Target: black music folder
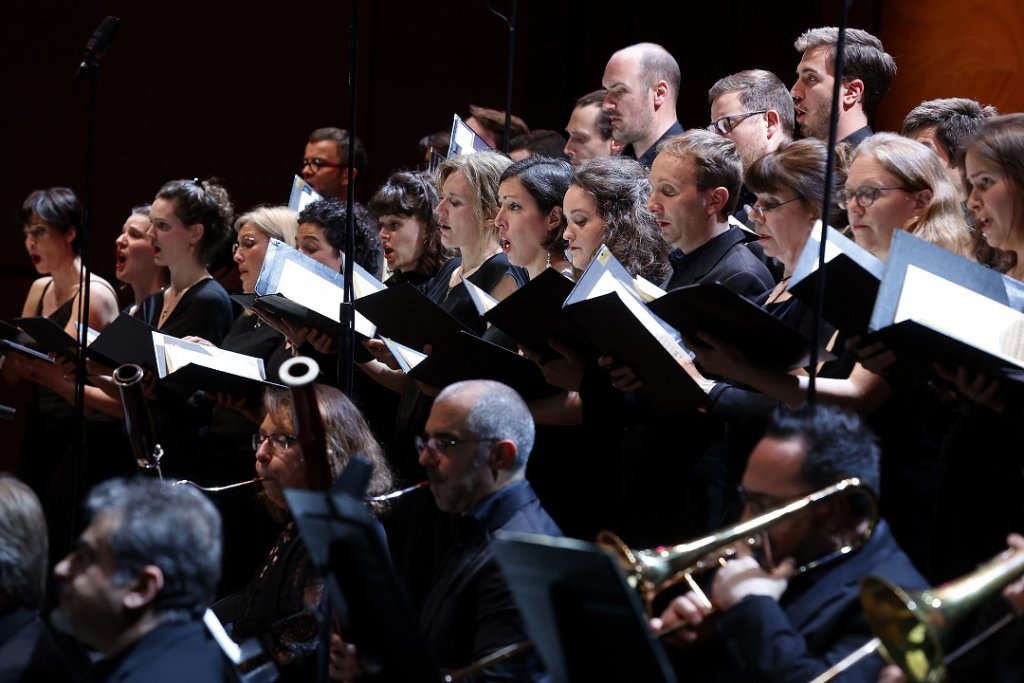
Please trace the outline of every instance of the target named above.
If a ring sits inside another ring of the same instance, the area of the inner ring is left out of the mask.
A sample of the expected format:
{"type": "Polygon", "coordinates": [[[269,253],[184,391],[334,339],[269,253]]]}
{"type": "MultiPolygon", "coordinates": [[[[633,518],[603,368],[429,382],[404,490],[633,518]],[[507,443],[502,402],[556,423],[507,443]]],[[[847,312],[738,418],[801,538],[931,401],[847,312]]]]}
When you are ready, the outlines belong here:
{"type": "Polygon", "coordinates": [[[419,622],[389,559],[378,523],[358,496],[340,492],[318,492],[287,489],[284,493],[291,513],[307,547],[314,565],[327,577],[332,609],[340,615],[346,639],[355,644],[365,668],[371,663],[372,679],[394,683],[437,683],[441,678],[419,630],[419,622]]]}
{"type": "Polygon", "coordinates": [[[32,338],[25,332],[5,321],[0,321],[0,357],[9,351],[20,353],[30,358],[46,362],[53,363],[53,359],[48,354],[29,347],[33,342],[32,338]]]}
{"type": "Polygon", "coordinates": [[[0,357],[9,352],[14,352],[19,353],[29,358],[52,364],[55,360],[48,355],[40,352],[9,339],[4,338],[0,338],[0,357]]]}
{"type": "Polygon", "coordinates": [[[865,343],[882,341],[896,353],[897,364],[918,374],[930,373],[932,361],[952,369],[959,366],[1016,384],[1024,383],[1024,297],[1023,284],[903,231],[896,231],[871,320],[872,333],[865,338],[865,343]]]}
{"type": "MultiPolygon", "coordinates": [[[[746,358],[759,367],[787,372],[808,365],[810,356],[810,342],[801,333],[737,293],[716,282],[689,285],[672,290],[647,305],[662,319],[683,334],[691,345],[698,344],[697,331],[706,331],[720,340],[740,349],[746,358]]],[[[819,359],[827,360],[835,357],[826,351],[819,349],[819,359]]]]}
{"type": "Polygon", "coordinates": [[[499,531],[492,543],[496,559],[510,587],[528,633],[553,680],[562,683],[588,683],[594,681],[643,681],[647,683],[676,683],[675,675],[661,644],[649,629],[639,597],[628,585],[612,556],[594,544],[568,538],[557,538],[533,534],[518,534],[499,531]],[[597,656],[609,652],[614,656],[597,656]]]}
{"type": "Polygon", "coordinates": [[[464,325],[409,283],[402,283],[356,299],[355,309],[376,325],[378,334],[420,351],[428,344],[434,344],[453,337],[466,329],[464,325]]]}
{"type": "Polygon", "coordinates": [[[25,333],[31,337],[37,350],[45,354],[55,354],[77,363],[78,345],[77,340],[68,334],[62,326],[60,326],[48,317],[35,316],[33,317],[19,317],[14,319],[14,323],[25,333]]]}
{"type": "MultiPolygon", "coordinates": [[[[825,275],[826,279],[823,312],[824,318],[838,329],[849,334],[862,334],[868,329],[885,264],[837,230],[829,226],[826,233],[825,275]]],[[[816,224],[794,269],[788,288],[792,294],[810,306],[815,306],[818,283],[818,268],[820,256],[820,243],[821,221],[816,224]]]]}
{"type": "Polygon", "coordinates": [[[548,360],[559,356],[549,347],[548,338],[554,338],[580,353],[587,354],[591,346],[584,333],[563,310],[563,304],[574,288],[573,282],[553,269],[547,269],[511,294],[483,315],[484,319],[514,339],[524,348],[548,360]]]}
{"type": "Polygon", "coordinates": [[[115,320],[110,323],[86,349],[86,355],[112,370],[123,364],[131,363],[151,369],[156,369],[156,359],[154,351],[152,333],[157,330],[145,322],[126,313],[122,312],[115,320]]]}
{"type": "Polygon", "coordinates": [[[409,377],[441,389],[458,381],[480,379],[495,380],[510,386],[526,401],[549,396],[560,391],[545,381],[542,372],[534,362],[520,355],[467,332],[463,331],[434,345],[431,355],[424,355],[417,363],[406,370],[409,377]]]}
{"type": "Polygon", "coordinates": [[[663,415],[707,404],[707,396],[679,363],[693,357],[683,344],[679,332],[649,309],[632,276],[613,255],[606,245],[602,245],[565,301],[564,310],[586,337],[597,355],[610,355],[619,363],[632,368],[643,385],[636,393],[656,414],[663,415]]]}

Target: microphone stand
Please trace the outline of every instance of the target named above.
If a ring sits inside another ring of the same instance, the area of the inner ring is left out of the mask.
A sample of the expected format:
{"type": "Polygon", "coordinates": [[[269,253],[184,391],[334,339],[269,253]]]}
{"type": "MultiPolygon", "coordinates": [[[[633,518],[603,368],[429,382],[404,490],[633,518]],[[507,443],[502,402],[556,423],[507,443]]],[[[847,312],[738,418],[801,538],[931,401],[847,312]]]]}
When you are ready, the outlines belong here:
{"type": "MultiPolygon", "coordinates": [[[[355,214],[355,177],[353,165],[357,114],[357,89],[359,0],[353,0],[351,5],[349,55],[349,136],[347,168],[347,203],[345,253],[342,266],[344,296],[340,308],[340,326],[337,363],[338,387],[346,396],[352,398],[354,385],[355,346],[356,340],[354,321],[355,312],[354,302],[355,214]]],[[[317,656],[317,683],[326,683],[328,674],[330,642],[334,623],[331,593],[329,589],[325,594],[325,613],[320,635],[320,641],[317,656]]],[[[337,604],[338,609],[344,609],[344,604],[337,604]]]]}
{"type": "Polygon", "coordinates": [[[518,0],[513,0],[509,19],[489,6],[489,10],[505,22],[509,30],[509,36],[507,66],[507,77],[504,126],[503,137],[503,150],[506,156],[509,152],[512,109],[515,39],[517,8],[518,0]]]}
{"type": "Polygon", "coordinates": [[[345,255],[343,265],[343,283],[344,297],[340,307],[340,319],[341,329],[339,334],[337,370],[339,389],[351,398],[353,391],[354,379],[355,345],[356,341],[354,325],[354,283],[353,279],[355,248],[355,176],[353,166],[357,109],[358,16],[359,0],[353,0],[350,20],[349,89],[350,100],[349,117],[349,138],[347,168],[347,199],[345,255]]]}
{"type": "MultiPolygon", "coordinates": [[[[73,488],[72,495],[78,500],[79,489],[84,485],[85,462],[88,456],[84,423],[84,390],[87,376],[85,351],[88,341],[92,252],[91,245],[91,231],[96,192],[96,138],[97,100],[100,58],[105,51],[117,28],[119,20],[114,17],[106,17],[87,43],[85,54],[72,79],[73,85],[82,73],[89,73],[89,91],[86,110],[87,127],[86,132],[86,151],[82,225],[77,228],[81,231],[79,256],[81,262],[78,315],[79,328],[77,336],[78,352],[75,380],[74,406],[75,414],[72,433],[71,483],[73,488]]],[[[77,505],[71,505],[69,513],[69,529],[77,529],[77,505]]]]}
{"type": "Polygon", "coordinates": [[[834,69],[834,75],[826,167],[817,271],[814,314],[810,340],[811,347],[807,401],[808,405],[814,405],[816,401],[816,384],[819,346],[821,342],[821,325],[824,318],[824,297],[826,289],[826,256],[827,230],[831,208],[839,112],[841,83],[844,61],[845,35],[850,7],[853,0],[843,0],[839,20],[834,69]]]}

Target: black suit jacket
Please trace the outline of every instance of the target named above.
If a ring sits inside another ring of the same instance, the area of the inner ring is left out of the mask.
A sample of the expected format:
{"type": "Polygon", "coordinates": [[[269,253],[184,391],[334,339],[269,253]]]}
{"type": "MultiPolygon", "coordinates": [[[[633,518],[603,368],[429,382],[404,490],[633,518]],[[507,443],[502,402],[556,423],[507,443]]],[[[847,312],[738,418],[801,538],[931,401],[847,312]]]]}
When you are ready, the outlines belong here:
{"type": "Polygon", "coordinates": [[[124,651],[95,665],[87,680],[91,683],[179,683],[183,681],[190,683],[238,683],[240,679],[234,667],[201,621],[165,623],[141,638],[124,651]]]}
{"type": "MultiPolygon", "coordinates": [[[[503,530],[561,536],[561,531],[543,508],[528,482],[521,480],[502,489],[483,501],[469,514],[456,519],[456,541],[448,554],[425,602],[421,615],[421,628],[438,665],[444,669],[460,668],[500,648],[527,639],[510,590],[501,574],[490,547],[490,541],[496,531],[503,530]]],[[[526,681],[535,679],[536,658],[530,654],[514,658],[486,670],[475,681],[526,681]]]]}

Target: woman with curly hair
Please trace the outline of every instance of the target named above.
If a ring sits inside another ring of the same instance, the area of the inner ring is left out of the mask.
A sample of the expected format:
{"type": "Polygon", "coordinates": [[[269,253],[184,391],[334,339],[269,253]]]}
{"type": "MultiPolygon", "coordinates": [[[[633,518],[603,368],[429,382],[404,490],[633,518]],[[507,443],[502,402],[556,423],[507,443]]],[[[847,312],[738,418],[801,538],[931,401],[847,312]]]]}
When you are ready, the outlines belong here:
{"type": "MultiPolygon", "coordinates": [[[[347,204],[337,199],[321,199],[306,206],[299,214],[296,247],[319,262],[341,273],[344,264],[343,255],[347,240],[348,214],[347,204]]],[[[354,249],[354,260],[368,272],[379,278],[382,270],[382,250],[380,240],[373,228],[373,223],[365,207],[356,203],[353,210],[355,230],[354,249]]]]}
{"type": "Polygon", "coordinates": [[[573,268],[580,272],[585,269],[602,244],[606,245],[631,275],[639,275],[653,282],[663,282],[670,274],[669,246],[662,237],[654,216],[647,208],[650,189],[646,171],[637,161],[623,157],[597,157],[578,168],[562,204],[569,221],[564,234],[573,268]]]}

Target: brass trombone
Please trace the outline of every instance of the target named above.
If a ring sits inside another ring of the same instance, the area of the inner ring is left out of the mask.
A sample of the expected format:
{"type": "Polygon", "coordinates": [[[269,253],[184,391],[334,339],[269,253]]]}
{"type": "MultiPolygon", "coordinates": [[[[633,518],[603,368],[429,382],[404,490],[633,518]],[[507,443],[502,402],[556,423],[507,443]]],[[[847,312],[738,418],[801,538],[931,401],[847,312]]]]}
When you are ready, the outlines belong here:
{"type": "Polygon", "coordinates": [[[637,590],[649,611],[655,596],[664,590],[683,581],[710,607],[710,602],[694,581],[693,575],[707,570],[735,554],[736,543],[757,544],[759,536],[776,524],[811,506],[838,495],[855,494],[862,496],[867,504],[865,520],[856,537],[834,552],[805,564],[797,569],[797,573],[802,573],[849,553],[870,539],[878,519],[877,501],[873,491],[856,478],[847,478],[796,500],[773,509],[758,516],[697,540],[672,546],[640,550],[631,549],[613,532],[601,531],[597,543],[616,556],[630,586],[637,590]]]}
{"type": "MultiPolygon", "coordinates": [[[[697,540],[673,546],[641,550],[630,549],[614,532],[606,531],[599,532],[597,544],[617,559],[629,585],[640,594],[649,614],[654,597],[663,590],[685,580],[699,596],[707,600],[691,576],[717,565],[721,561],[735,554],[733,546],[739,542],[757,544],[756,537],[775,525],[790,518],[808,507],[839,495],[860,495],[866,503],[865,519],[856,537],[832,553],[802,565],[796,572],[802,573],[852,552],[870,539],[878,519],[877,500],[872,490],[856,478],[848,478],[796,500],[768,511],[756,517],[697,540]]],[[[534,646],[529,640],[501,648],[461,669],[445,675],[442,680],[451,683],[463,681],[491,665],[531,650],[534,646]]],[[[659,631],[655,636],[661,639],[685,626],[681,624],[659,631]]]]}

